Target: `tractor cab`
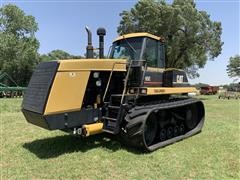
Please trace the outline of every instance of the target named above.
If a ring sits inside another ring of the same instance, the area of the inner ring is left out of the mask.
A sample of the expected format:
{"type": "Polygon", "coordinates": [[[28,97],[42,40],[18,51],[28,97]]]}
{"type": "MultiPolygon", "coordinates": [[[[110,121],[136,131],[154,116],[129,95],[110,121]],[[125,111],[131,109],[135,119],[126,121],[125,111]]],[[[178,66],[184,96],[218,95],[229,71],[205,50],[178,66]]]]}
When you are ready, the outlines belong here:
{"type": "Polygon", "coordinates": [[[177,69],[172,68],[170,69],[166,69],[165,54],[165,42],[163,38],[144,32],[145,33],[134,33],[123,35],[117,38],[113,43],[112,48],[110,52],[110,59],[126,59],[131,62],[132,62],[131,71],[129,78],[130,83],[129,83],[131,87],[162,87],[189,86],[186,74],[184,71],[177,69]],[[142,68],[143,65],[147,68],[142,68]]]}
{"type": "Polygon", "coordinates": [[[112,47],[109,58],[114,59],[121,59],[136,60],[134,61],[141,60],[145,60],[147,64],[148,67],[164,68],[165,66],[165,45],[163,39],[159,37],[152,35],[148,33],[131,33],[133,34],[129,34],[121,36],[114,41],[112,47]]]}

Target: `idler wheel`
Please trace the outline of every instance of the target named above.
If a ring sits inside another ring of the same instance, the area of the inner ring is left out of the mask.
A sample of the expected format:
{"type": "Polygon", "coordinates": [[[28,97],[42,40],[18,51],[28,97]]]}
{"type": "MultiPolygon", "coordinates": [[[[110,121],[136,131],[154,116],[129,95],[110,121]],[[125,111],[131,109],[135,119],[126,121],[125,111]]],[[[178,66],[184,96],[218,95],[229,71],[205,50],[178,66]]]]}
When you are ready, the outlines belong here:
{"type": "Polygon", "coordinates": [[[148,117],[145,123],[144,128],[144,139],[147,146],[151,145],[153,142],[156,136],[157,132],[157,119],[155,113],[151,113],[148,117]]]}
{"type": "Polygon", "coordinates": [[[195,128],[198,122],[198,118],[197,113],[196,105],[192,105],[187,109],[186,114],[186,124],[187,128],[191,130],[191,129],[195,128]]]}

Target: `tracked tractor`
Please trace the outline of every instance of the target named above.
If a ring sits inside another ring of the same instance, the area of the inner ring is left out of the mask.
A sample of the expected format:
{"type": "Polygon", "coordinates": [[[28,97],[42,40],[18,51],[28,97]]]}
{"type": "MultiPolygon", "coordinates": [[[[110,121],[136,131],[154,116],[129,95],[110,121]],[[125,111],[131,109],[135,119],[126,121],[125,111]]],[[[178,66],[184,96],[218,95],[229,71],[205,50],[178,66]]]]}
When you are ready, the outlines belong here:
{"type": "Polygon", "coordinates": [[[88,36],[88,44],[86,50],[86,59],[81,59],[63,60],[40,63],[33,74],[26,90],[22,105],[22,111],[27,121],[33,124],[49,130],[60,130],[86,137],[95,134],[104,132],[120,137],[122,141],[132,146],[148,151],[152,151],[196,134],[200,132],[203,126],[205,113],[203,104],[200,100],[188,97],[188,93],[196,92],[196,89],[190,86],[185,72],[179,69],[171,68],[165,68],[165,42],[163,38],[147,33],[135,33],[123,35],[114,40],[107,58],[104,58],[104,37],[106,33],[105,28],[100,28],[96,31],[99,36],[99,58],[93,58],[92,33],[87,27],[88,36]]]}

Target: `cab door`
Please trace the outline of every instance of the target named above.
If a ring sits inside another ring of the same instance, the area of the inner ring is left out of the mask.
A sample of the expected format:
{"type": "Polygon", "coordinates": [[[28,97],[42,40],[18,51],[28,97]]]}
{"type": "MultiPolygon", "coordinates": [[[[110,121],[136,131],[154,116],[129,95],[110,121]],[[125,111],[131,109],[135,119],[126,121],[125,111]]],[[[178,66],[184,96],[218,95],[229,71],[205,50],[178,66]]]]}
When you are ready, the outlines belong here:
{"type": "Polygon", "coordinates": [[[146,60],[147,66],[147,70],[146,68],[144,79],[143,86],[152,87],[161,87],[163,83],[163,79],[164,63],[164,45],[160,42],[156,40],[150,38],[146,38],[146,43],[143,55],[143,59],[146,60]]]}

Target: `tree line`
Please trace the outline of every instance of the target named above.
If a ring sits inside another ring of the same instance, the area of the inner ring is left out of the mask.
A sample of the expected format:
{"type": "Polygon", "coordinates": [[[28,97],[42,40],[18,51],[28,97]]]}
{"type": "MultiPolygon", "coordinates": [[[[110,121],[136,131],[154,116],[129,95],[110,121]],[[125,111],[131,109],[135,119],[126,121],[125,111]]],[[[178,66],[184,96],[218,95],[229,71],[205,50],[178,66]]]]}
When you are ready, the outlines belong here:
{"type": "MultiPolygon", "coordinates": [[[[167,67],[180,68],[186,70],[190,77],[195,77],[199,76],[197,72],[199,68],[203,68],[208,60],[213,60],[221,54],[223,42],[221,41],[222,27],[220,22],[212,21],[209,14],[205,11],[200,11],[196,9],[196,5],[193,0],[175,0],[170,4],[164,1],[144,0],[140,0],[129,10],[125,10],[120,13],[121,19],[117,31],[119,35],[136,32],[148,32],[165,38],[167,43],[167,67]]],[[[9,4],[0,8],[0,71],[8,73],[20,86],[26,86],[36,65],[41,62],[62,59],[69,59],[84,58],[81,56],[72,55],[62,50],[54,50],[46,54],[40,55],[38,52],[40,44],[35,35],[38,30],[38,25],[34,17],[30,15],[26,15],[26,13],[15,5],[9,4]]],[[[239,60],[239,55],[231,58],[227,70],[230,77],[240,77],[239,60]]]]}
{"type": "Polygon", "coordinates": [[[24,11],[17,7],[16,5],[9,4],[0,8],[0,72],[9,74],[19,86],[27,86],[29,80],[33,71],[38,64],[43,61],[47,61],[63,59],[70,59],[83,58],[79,56],[72,55],[62,50],[54,50],[46,54],[40,55],[38,52],[40,44],[35,35],[38,29],[38,25],[33,16],[24,14],[24,11]]]}

